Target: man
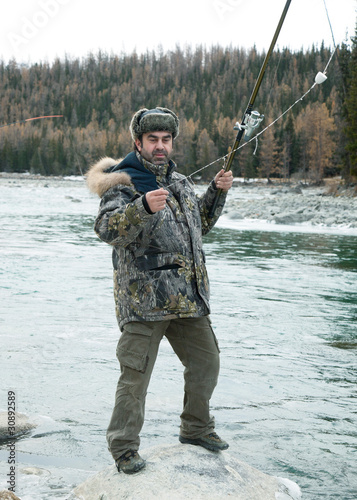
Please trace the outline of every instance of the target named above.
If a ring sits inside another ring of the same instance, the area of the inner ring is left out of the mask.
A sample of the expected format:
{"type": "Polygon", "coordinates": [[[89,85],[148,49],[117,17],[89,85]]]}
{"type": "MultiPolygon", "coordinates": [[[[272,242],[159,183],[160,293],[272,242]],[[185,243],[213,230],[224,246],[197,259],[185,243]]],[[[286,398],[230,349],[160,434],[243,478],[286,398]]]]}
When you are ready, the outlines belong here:
{"type": "Polygon", "coordinates": [[[117,348],[117,356],[120,363],[121,375],[118,382],[114,409],[107,433],[108,446],[119,472],[134,473],[145,467],[145,461],[139,456],[140,433],[144,420],[145,397],[161,339],[165,335],[184,366],[185,392],[179,439],[181,443],[200,445],[213,451],[228,449],[228,444],[214,432],[214,419],[209,412],[209,401],[217,382],[219,367],[219,348],[209,320],[209,287],[202,244],[202,234],[206,234],[214,225],[222,210],[227,192],[232,185],[232,173],[222,170],[217,174],[204,195],[199,198],[195,195],[191,180],[175,171],[176,165],[171,159],[173,143],[179,132],[179,121],[175,113],[166,108],[141,109],[133,116],[130,127],[135,149],[120,162],[105,157],[88,171],[88,187],[102,198],[94,229],[101,239],[113,246],[114,290],[117,320],[122,333],[117,348]],[[215,215],[210,218],[209,213],[218,188],[223,190],[215,215]]]}

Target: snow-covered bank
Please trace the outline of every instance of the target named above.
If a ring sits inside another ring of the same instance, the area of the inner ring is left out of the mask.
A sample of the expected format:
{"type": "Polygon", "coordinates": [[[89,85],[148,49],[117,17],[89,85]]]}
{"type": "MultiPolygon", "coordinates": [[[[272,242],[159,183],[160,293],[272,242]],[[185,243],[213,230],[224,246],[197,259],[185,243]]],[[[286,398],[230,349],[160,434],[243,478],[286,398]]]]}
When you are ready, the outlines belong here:
{"type": "Polygon", "coordinates": [[[242,185],[234,186],[228,198],[220,224],[221,227],[229,227],[243,229],[273,229],[282,226],[287,229],[320,231],[327,228],[335,230],[340,229],[357,235],[357,197],[329,195],[326,187],[318,188],[284,187],[264,185],[242,185]]]}

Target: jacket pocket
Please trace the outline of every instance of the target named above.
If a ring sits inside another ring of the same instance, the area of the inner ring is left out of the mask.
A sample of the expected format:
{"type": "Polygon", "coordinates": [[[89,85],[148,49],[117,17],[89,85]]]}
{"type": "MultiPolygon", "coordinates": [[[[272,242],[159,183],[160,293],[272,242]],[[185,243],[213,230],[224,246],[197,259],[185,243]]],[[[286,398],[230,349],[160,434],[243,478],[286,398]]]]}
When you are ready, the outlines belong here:
{"type": "Polygon", "coordinates": [[[165,253],[143,255],[135,259],[135,264],[138,270],[142,272],[153,270],[168,269],[178,269],[181,267],[185,267],[189,261],[185,256],[177,253],[163,252],[165,253]]]}
{"type": "Polygon", "coordinates": [[[121,364],[134,370],[145,373],[149,359],[148,354],[151,341],[152,331],[152,327],[138,322],[129,322],[123,326],[123,332],[119,340],[116,353],[118,359],[121,364]]]}

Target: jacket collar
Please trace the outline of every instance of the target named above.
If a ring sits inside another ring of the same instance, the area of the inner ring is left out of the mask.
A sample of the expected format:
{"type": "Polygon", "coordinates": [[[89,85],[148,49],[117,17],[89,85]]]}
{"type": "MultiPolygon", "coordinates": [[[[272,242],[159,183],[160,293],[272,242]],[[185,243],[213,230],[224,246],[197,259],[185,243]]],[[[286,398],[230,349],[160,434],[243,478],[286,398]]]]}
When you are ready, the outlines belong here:
{"type": "Polygon", "coordinates": [[[128,173],[137,191],[145,193],[159,188],[157,182],[161,182],[166,177],[171,176],[172,172],[176,167],[175,163],[171,159],[168,164],[162,165],[154,165],[146,160],[137,152],[130,152],[120,163],[109,168],[104,172],[111,173],[119,171],[128,173]]]}

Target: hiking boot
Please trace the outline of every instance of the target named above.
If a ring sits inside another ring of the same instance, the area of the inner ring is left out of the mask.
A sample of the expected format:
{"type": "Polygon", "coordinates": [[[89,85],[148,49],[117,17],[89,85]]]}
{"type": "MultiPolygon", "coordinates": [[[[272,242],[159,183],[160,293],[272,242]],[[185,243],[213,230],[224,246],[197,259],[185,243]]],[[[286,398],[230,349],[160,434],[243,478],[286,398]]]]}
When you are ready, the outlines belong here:
{"type": "Polygon", "coordinates": [[[189,438],[185,438],[179,435],[179,441],[184,444],[188,444],[197,445],[201,446],[211,451],[218,451],[225,450],[229,447],[228,443],[223,440],[214,432],[200,438],[193,439],[189,438]]]}
{"type": "Polygon", "coordinates": [[[131,474],[135,473],[139,471],[145,467],[145,460],[142,459],[139,454],[136,450],[129,450],[123,454],[115,461],[118,472],[122,471],[127,474],[131,474]]]}

